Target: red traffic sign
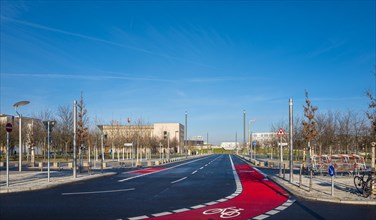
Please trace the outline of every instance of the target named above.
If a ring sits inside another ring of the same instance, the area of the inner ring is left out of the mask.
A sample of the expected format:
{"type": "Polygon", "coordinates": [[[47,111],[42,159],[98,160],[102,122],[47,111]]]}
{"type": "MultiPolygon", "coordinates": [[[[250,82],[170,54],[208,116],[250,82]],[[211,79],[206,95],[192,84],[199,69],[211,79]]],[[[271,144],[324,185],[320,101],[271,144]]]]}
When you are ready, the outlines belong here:
{"type": "Polygon", "coordinates": [[[7,132],[11,132],[13,127],[11,123],[7,123],[6,126],[6,130],[7,132]]]}
{"type": "Polygon", "coordinates": [[[281,128],[280,127],[277,133],[277,136],[285,136],[286,135],[283,129],[281,128]]]}

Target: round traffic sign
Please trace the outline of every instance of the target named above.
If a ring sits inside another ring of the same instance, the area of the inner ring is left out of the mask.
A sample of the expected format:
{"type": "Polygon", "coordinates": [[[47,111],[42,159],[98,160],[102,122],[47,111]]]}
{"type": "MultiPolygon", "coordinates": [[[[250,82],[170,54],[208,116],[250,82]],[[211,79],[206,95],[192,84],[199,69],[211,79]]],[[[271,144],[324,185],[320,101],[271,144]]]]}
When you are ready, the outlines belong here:
{"type": "Polygon", "coordinates": [[[7,132],[11,132],[12,130],[12,124],[11,123],[7,123],[6,126],[6,130],[7,132]]]}

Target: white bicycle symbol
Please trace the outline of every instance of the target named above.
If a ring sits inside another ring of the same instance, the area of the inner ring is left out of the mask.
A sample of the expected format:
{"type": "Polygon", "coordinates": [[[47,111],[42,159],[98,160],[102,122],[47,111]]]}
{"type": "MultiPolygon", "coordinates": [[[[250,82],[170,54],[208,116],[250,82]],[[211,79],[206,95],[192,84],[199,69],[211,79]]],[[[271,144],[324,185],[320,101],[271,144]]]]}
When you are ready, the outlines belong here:
{"type": "Polygon", "coordinates": [[[239,208],[238,209],[235,207],[229,207],[227,208],[216,208],[207,210],[203,212],[204,215],[219,214],[221,218],[231,218],[239,216],[241,214],[240,211],[245,209],[239,208]]]}

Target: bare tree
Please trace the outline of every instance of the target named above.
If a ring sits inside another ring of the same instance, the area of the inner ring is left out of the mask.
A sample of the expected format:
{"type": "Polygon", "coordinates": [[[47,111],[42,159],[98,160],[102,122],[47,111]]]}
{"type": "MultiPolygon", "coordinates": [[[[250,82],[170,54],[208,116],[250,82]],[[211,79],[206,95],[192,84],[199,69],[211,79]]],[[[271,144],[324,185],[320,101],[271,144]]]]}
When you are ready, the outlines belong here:
{"type": "Polygon", "coordinates": [[[308,149],[309,163],[311,163],[312,152],[311,145],[311,141],[315,139],[318,133],[317,130],[317,125],[315,119],[315,112],[316,112],[318,108],[314,106],[312,106],[308,96],[308,92],[306,90],[305,94],[306,100],[306,106],[302,106],[304,107],[304,115],[307,119],[307,121],[303,121],[303,134],[305,138],[308,143],[308,149]]]}
{"type": "Polygon", "coordinates": [[[70,105],[65,105],[67,106],[59,106],[57,111],[57,115],[58,119],[57,128],[59,131],[59,139],[64,145],[65,155],[67,156],[69,150],[70,153],[71,149],[71,145],[69,148],[69,143],[72,143],[73,125],[73,113],[72,109],[70,105]]]}
{"type": "Polygon", "coordinates": [[[83,97],[83,95],[81,92],[81,96],[80,100],[77,105],[78,109],[77,131],[77,142],[81,148],[82,147],[85,146],[88,138],[88,123],[89,121],[87,116],[87,112],[83,97]]]}

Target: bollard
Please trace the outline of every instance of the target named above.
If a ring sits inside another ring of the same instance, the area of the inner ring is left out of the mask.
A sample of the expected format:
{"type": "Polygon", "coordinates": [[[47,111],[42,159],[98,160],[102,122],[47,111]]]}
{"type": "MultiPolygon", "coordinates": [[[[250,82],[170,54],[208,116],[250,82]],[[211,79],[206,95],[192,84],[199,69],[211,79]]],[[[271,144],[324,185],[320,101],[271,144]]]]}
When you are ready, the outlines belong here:
{"type": "Polygon", "coordinates": [[[299,178],[299,187],[301,187],[302,181],[302,174],[303,164],[300,165],[299,178]]]}
{"type": "Polygon", "coordinates": [[[286,164],[283,164],[283,179],[285,179],[285,174],[286,164]]]}
{"type": "Polygon", "coordinates": [[[311,167],[310,170],[310,174],[309,187],[309,192],[311,192],[312,188],[312,183],[313,173],[311,167]]]}

